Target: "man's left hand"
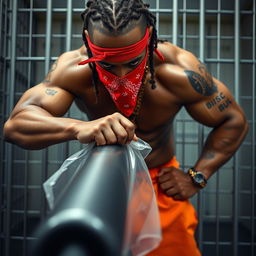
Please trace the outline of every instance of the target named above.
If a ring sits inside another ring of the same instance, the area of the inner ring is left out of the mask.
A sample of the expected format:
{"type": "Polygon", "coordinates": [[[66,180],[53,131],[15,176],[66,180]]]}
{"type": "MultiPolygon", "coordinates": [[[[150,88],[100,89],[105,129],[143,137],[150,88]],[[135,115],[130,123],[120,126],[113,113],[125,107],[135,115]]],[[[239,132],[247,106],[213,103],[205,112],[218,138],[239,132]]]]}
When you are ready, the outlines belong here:
{"type": "Polygon", "coordinates": [[[174,167],[166,167],[161,169],[160,173],[158,175],[158,182],[160,187],[164,192],[167,196],[171,197],[176,200],[184,200],[188,199],[198,192],[200,189],[200,187],[196,186],[193,182],[189,174],[185,173],[181,170],[174,167]]]}

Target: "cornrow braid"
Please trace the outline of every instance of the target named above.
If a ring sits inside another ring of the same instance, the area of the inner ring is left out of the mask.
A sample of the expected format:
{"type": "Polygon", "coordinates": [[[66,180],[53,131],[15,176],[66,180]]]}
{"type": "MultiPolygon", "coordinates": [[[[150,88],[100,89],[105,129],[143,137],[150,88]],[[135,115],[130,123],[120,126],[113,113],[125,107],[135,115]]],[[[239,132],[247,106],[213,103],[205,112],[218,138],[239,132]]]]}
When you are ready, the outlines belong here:
{"type": "MultiPolygon", "coordinates": [[[[90,22],[101,22],[104,27],[108,30],[113,33],[122,33],[126,29],[130,27],[133,21],[138,21],[144,17],[146,21],[147,27],[152,26],[153,28],[152,34],[149,46],[149,68],[151,76],[150,80],[151,88],[155,89],[156,87],[154,69],[154,49],[157,48],[157,42],[156,19],[154,15],[149,11],[149,4],[144,3],[143,0],[89,0],[87,3],[87,8],[82,12],[81,16],[84,22],[83,30],[82,37],[83,35],[83,40],[87,49],[88,55],[89,58],[93,56],[88,44],[84,31],[84,30],[88,30],[90,22]]],[[[93,72],[93,83],[97,96],[99,92],[98,87],[98,83],[99,79],[96,70],[96,66],[94,62],[89,64],[93,72]]]]}

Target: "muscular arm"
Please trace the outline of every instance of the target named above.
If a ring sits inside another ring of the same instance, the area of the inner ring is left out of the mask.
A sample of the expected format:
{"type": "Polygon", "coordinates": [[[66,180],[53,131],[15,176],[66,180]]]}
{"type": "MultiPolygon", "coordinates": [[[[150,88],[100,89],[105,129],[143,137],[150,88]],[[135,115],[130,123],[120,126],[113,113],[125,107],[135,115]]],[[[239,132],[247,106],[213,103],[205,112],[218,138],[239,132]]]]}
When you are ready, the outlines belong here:
{"type": "MultiPolygon", "coordinates": [[[[163,82],[168,81],[169,89],[175,97],[179,106],[184,106],[192,117],[197,121],[205,125],[213,128],[205,143],[200,156],[194,166],[195,169],[202,172],[207,179],[225,163],[236,151],[246,135],[248,129],[248,125],[242,110],[237,104],[229,91],[225,85],[216,79],[212,78],[206,69],[204,65],[197,60],[194,55],[186,51],[177,49],[179,53],[174,59],[174,64],[165,65],[161,73],[163,82]]],[[[167,195],[177,200],[183,200],[192,197],[200,188],[193,183],[191,177],[178,168],[171,167],[169,168],[162,168],[158,179],[160,186],[167,195]]]]}
{"type": "Polygon", "coordinates": [[[5,124],[4,129],[4,135],[6,140],[28,149],[38,149],[57,143],[69,140],[75,139],[74,125],[80,121],[61,117],[67,110],[71,104],[73,99],[72,95],[66,91],[57,87],[50,87],[46,83],[42,83],[26,91],[15,107],[10,117],[5,124]]]}
{"type": "Polygon", "coordinates": [[[207,71],[205,66],[194,57],[190,55],[191,69],[185,69],[184,71],[187,77],[187,86],[192,87],[188,90],[192,89],[190,99],[185,99],[185,106],[187,110],[193,118],[203,124],[213,128],[207,139],[202,151],[201,155],[194,167],[198,170],[202,171],[205,175],[208,178],[232,157],[242,142],[248,130],[248,125],[244,113],[235,101],[235,100],[225,85],[210,75],[207,71]]]}
{"type": "Polygon", "coordinates": [[[40,149],[58,143],[71,140],[78,140],[82,143],[88,143],[94,141],[99,145],[119,143],[123,144],[138,139],[134,133],[135,129],[134,125],[126,118],[118,113],[113,114],[99,119],[87,122],[70,118],[66,118],[62,117],[70,107],[74,97],[70,92],[75,87],[79,87],[79,83],[84,85],[85,82],[90,83],[90,71],[89,67],[85,68],[77,65],[80,60],[78,55],[71,52],[61,56],[59,63],[55,62],[51,70],[43,82],[26,91],[17,104],[4,126],[4,134],[5,140],[27,149],[40,149]]]}

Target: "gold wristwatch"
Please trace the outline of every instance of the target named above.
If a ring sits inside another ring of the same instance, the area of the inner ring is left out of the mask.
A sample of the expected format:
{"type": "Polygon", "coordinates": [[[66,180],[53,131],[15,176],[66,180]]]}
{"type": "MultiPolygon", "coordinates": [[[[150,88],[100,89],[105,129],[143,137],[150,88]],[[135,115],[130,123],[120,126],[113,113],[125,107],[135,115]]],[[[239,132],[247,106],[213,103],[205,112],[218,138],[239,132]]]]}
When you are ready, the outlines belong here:
{"type": "Polygon", "coordinates": [[[196,171],[193,167],[188,170],[188,173],[191,177],[194,183],[195,184],[201,188],[204,188],[206,186],[207,182],[207,181],[202,172],[198,171],[196,171]]]}

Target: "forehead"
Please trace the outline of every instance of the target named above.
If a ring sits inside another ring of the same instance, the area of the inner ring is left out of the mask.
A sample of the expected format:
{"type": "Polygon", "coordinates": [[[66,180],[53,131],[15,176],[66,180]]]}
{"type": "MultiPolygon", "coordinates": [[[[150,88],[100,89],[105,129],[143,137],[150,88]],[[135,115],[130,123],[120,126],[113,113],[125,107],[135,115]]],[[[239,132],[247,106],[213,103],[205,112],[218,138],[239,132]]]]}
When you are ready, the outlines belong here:
{"type": "Polygon", "coordinates": [[[114,35],[110,33],[108,34],[104,33],[97,29],[93,30],[92,37],[91,39],[94,44],[101,47],[108,48],[119,48],[131,45],[139,41],[144,37],[145,32],[146,31],[142,32],[140,27],[138,25],[126,33],[119,35],[114,35]]]}

